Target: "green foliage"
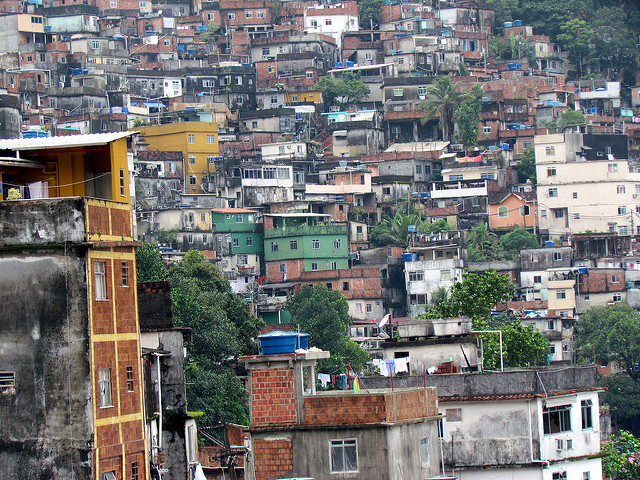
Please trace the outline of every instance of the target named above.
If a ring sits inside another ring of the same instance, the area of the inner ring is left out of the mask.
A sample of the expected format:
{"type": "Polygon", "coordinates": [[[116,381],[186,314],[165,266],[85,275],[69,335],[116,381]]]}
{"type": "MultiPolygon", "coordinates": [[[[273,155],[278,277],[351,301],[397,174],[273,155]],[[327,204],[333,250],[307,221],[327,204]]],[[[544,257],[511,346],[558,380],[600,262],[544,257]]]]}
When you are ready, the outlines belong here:
{"type": "Polygon", "coordinates": [[[640,449],[640,440],[627,431],[621,430],[616,435],[612,435],[602,446],[603,457],[602,462],[604,475],[613,480],[621,480],[636,479],[640,478],[640,463],[636,456],[640,449]]]}
{"type": "Polygon", "coordinates": [[[22,199],[22,195],[19,189],[17,188],[10,188],[8,191],[7,196],[7,200],[15,200],[22,199]]]}
{"type": "Polygon", "coordinates": [[[448,75],[442,77],[436,77],[434,86],[428,90],[428,98],[419,105],[427,114],[420,120],[423,124],[436,117],[440,118],[439,125],[443,132],[443,139],[451,142],[454,129],[455,112],[465,99],[466,95],[458,91],[462,82],[453,83],[448,75]]]}
{"type": "Polygon", "coordinates": [[[582,111],[569,109],[564,112],[561,116],[558,125],[563,131],[567,126],[582,125],[586,124],[586,119],[582,111]]]}
{"type": "Polygon", "coordinates": [[[500,242],[505,250],[512,253],[518,253],[525,248],[535,248],[539,246],[537,238],[534,234],[529,232],[522,227],[517,227],[500,238],[500,242]]]}
{"type": "Polygon", "coordinates": [[[214,22],[207,23],[207,28],[205,32],[200,35],[201,40],[207,43],[217,43],[219,31],[221,27],[214,22]]]}
{"type": "Polygon", "coordinates": [[[332,106],[338,106],[343,109],[345,109],[356,104],[370,95],[370,87],[360,80],[360,73],[347,71],[343,73],[341,78],[337,80],[328,77],[322,77],[320,81],[314,84],[314,88],[318,89],[322,91],[325,108],[332,106]]]}
{"type": "Polygon", "coordinates": [[[575,344],[580,361],[592,362],[602,364],[613,361],[636,383],[640,383],[640,373],[634,369],[634,364],[640,362],[640,313],[631,307],[621,304],[593,307],[581,315],[580,320],[576,324],[575,344]]]}
{"type": "Polygon", "coordinates": [[[361,371],[369,359],[368,353],[361,349],[349,336],[349,329],[353,319],[349,316],[347,300],[339,291],[330,289],[321,284],[313,286],[305,284],[300,291],[288,298],[286,307],[291,313],[293,323],[299,324],[301,331],[309,334],[309,345],[331,352],[331,358],[319,362],[319,370],[323,372],[334,372],[349,363],[354,371],[361,371]]]}
{"type": "Polygon", "coordinates": [[[271,0],[269,8],[270,13],[271,17],[271,23],[275,25],[280,23],[281,17],[282,0],[271,0]]]}
{"type": "Polygon", "coordinates": [[[368,223],[369,217],[369,216],[368,212],[364,209],[356,207],[354,207],[351,211],[352,219],[353,221],[360,222],[368,223]]]}
{"type": "Polygon", "coordinates": [[[156,233],[156,237],[159,243],[164,244],[173,245],[177,243],[178,239],[177,235],[177,231],[163,230],[158,230],[156,233]]]}
{"type": "Polygon", "coordinates": [[[144,244],[136,249],[137,281],[140,282],[161,281],[167,279],[167,268],[162,260],[160,251],[157,245],[146,243],[142,243],[144,244]]]}
{"type": "Polygon", "coordinates": [[[613,425],[621,426],[636,433],[640,431],[640,389],[636,383],[627,375],[623,373],[617,373],[612,375],[602,376],[598,379],[598,385],[606,390],[600,394],[602,404],[608,405],[613,425]]]}
{"type": "Polygon", "coordinates": [[[377,29],[381,20],[381,13],[384,0],[360,0],[358,3],[358,14],[360,21],[360,26],[362,30],[377,29]]]}
{"type": "Polygon", "coordinates": [[[525,183],[527,180],[531,180],[534,185],[535,185],[537,181],[536,175],[535,154],[534,147],[528,147],[524,152],[517,167],[518,179],[521,183],[525,183]]]}
{"type": "Polygon", "coordinates": [[[588,55],[592,47],[593,31],[585,21],[577,18],[572,18],[559,27],[561,32],[557,37],[557,41],[561,47],[569,51],[569,58],[578,69],[577,74],[579,78],[583,74],[583,61],[585,56],[588,55]]]}
{"type": "Polygon", "coordinates": [[[406,214],[408,206],[403,209],[399,209],[393,217],[387,217],[370,231],[370,241],[376,246],[396,245],[404,247],[408,246],[412,234],[408,230],[408,225],[415,225],[417,233],[432,234],[453,229],[443,218],[432,223],[417,213],[406,214]]]}
{"type": "Polygon", "coordinates": [[[638,65],[637,60],[637,49],[636,40],[640,31],[640,13],[635,9],[625,9],[621,6],[612,5],[608,6],[602,6],[597,12],[593,19],[592,26],[594,31],[593,38],[595,47],[591,53],[597,55],[597,59],[602,67],[610,69],[615,74],[620,74],[620,79],[629,84],[635,84],[633,76],[638,65]]]}
{"type": "Polygon", "coordinates": [[[474,319],[485,319],[489,316],[491,311],[496,305],[504,303],[512,299],[515,293],[515,289],[508,277],[500,274],[493,270],[485,272],[464,272],[462,282],[456,281],[450,291],[448,301],[430,307],[429,311],[425,314],[427,318],[446,318],[464,316],[474,319]]]}
{"type": "Polygon", "coordinates": [[[173,316],[176,325],[192,328],[192,339],[188,347],[189,357],[187,363],[188,384],[187,395],[190,408],[205,411],[205,416],[200,420],[201,424],[212,426],[221,421],[247,423],[247,406],[243,385],[233,374],[230,365],[238,356],[258,353],[256,338],[263,323],[250,314],[248,303],[234,294],[229,284],[201,252],[192,250],[168,272],[171,284],[173,316]]]}
{"type": "Polygon", "coordinates": [[[456,142],[462,143],[464,149],[468,152],[478,145],[478,139],[480,120],[480,115],[482,108],[482,99],[484,92],[482,88],[479,84],[475,84],[470,91],[466,95],[464,99],[456,111],[455,116],[457,120],[458,127],[458,131],[455,137],[456,142]]]}

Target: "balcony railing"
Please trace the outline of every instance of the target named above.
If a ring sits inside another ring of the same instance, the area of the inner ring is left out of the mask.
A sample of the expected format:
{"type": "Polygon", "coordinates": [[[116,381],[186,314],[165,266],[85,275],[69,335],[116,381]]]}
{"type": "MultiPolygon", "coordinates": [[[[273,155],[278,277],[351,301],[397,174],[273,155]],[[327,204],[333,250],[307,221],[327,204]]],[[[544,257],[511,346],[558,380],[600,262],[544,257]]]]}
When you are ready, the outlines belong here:
{"type": "Polygon", "coordinates": [[[264,234],[265,238],[273,238],[291,236],[316,235],[324,234],[327,235],[347,235],[347,225],[318,225],[316,226],[294,226],[282,228],[265,229],[264,234]]]}

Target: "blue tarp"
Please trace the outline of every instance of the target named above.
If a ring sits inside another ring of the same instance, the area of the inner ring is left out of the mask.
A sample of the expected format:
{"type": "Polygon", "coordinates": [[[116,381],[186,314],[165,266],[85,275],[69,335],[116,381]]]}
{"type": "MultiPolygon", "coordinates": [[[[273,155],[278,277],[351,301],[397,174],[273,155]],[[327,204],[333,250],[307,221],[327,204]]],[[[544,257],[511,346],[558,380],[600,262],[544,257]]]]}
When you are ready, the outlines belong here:
{"type": "Polygon", "coordinates": [[[163,103],[159,102],[143,102],[144,105],[149,108],[166,108],[166,107],[163,103]]]}

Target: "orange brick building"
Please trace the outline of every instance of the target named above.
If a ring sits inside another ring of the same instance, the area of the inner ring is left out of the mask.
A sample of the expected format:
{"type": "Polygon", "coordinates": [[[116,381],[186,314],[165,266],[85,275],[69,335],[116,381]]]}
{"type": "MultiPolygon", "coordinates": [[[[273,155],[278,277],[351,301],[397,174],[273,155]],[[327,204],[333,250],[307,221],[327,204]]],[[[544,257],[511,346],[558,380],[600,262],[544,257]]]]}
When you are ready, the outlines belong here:
{"type": "Polygon", "coordinates": [[[329,356],[328,352],[313,352],[241,357],[249,371],[250,424],[252,457],[246,459],[246,473],[255,472],[254,480],[264,480],[274,478],[311,477],[317,480],[347,477],[357,479],[394,479],[397,466],[401,463],[406,478],[429,478],[439,474],[440,453],[437,435],[437,393],[435,387],[370,391],[362,383],[360,392],[332,390],[321,392],[316,390],[316,361],[329,356]]]}
{"type": "Polygon", "coordinates": [[[13,311],[14,322],[0,326],[0,352],[1,390],[0,437],[11,440],[12,446],[0,459],[0,471],[9,472],[19,478],[68,478],[106,480],[147,479],[149,470],[144,420],[140,340],[137,305],[136,270],[126,150],[128,133],[118,133],[0,141],[1,156],[21,157],[10,165],[0,159],[0,172],[5,196],[9,186],[18,185],[24,199],[0,202],[0,280],[3,286],[0,302],[5,311],[13,311]]]}

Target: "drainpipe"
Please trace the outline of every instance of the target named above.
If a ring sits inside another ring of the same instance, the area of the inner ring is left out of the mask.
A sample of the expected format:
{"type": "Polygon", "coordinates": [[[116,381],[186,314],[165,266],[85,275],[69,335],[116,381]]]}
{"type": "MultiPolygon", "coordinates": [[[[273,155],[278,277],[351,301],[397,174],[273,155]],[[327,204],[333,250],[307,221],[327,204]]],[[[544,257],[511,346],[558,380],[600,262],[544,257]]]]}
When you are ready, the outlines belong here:
{"type": "Polygon", "coordinates": [[[160,452],[162,445],[162,429],[163,421],[162,402],[161,383],[160,354],[156,353],[151,354],[155,357],[156,361],[156,369],[158,385],[158,411],[158,421],[159,419],[158,428],[158,435],[157,448],[160,452]]]}

